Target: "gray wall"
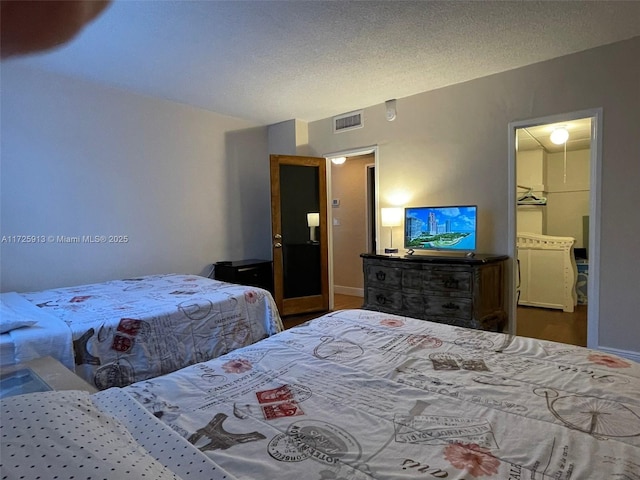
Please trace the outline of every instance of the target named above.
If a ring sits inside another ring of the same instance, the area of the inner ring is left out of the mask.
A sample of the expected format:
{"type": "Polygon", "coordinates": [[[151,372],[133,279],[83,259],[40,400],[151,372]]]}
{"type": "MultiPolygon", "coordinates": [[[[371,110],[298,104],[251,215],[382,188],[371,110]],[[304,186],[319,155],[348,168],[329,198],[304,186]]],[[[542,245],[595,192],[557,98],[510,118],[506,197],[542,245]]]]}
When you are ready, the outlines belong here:
{"type": "Polygon", "coordinates": [[[638,242],[640,235],[640,216],[637,211],[637,191],[640,184],[640,61],[640,37],[499,74],[401,99],[397,103],[398,116],[394,122],[386,122],[384,103],[365,109],[365,128],[333,135],[330,119],[309,123],[309,148],[316,155],[379,144],[380,206],[388,206],[391,196],[401,193],[408,195],[407,205],[460,204],[477,204],[479,208],[479,227],[478,250],[482,252],[508,253],[508,122],[601,107],[604,118],[601,209],[601,270],[599,307],[599,343],[601,347],[640,354],[640,314],[638,242]]]}
{"type": "Polygon", "coordinates": [[[269,226],[269,174],[267,156],[267,129],[242,120],[158,99],[153,99],[7,63],[2,64],[1,131],[1,235],[81,236],[86,235],[127,235],[129,242],[116,244],[70,244],[53,241],[42,244],[11,243],[10,239],[1,244],[2,291],[23,291],[94,282],[134,275],[174,272],[205,273],[213,261],[270,257],[269,226]]]}
{"type": "MultiPolygon", "coordinates": [[[[2,290],[22,291],[166,271],[201,272],[214,260],[270,256],[268,141],[267,129],[243,121],[164,101],[155,100],[2,63],[2,149],[0,230],[2,235],[130,235],[127,245],[1,244],[2,290]]],[[[379,145],[380,206],[390,205],[392,194],[410,194],[407,205],[473,203],[480,207],[479,251],[507,253],[508,189],[507,166],[508,122],[602,106],[604,121],[601,209],[602,213],[599,344],[603,347],[640,353],[640,298],[637,294],[639,261],[636,255],[640,221],[636,208],[640,171],[640,37],[626,41],[398,100],[398,119],[387,123],[383,103],[365,109],[365,129],[333,135],[330,118],[308,124],[308,142],[295,140],[315,155],[374,145],[379,145]]]]}

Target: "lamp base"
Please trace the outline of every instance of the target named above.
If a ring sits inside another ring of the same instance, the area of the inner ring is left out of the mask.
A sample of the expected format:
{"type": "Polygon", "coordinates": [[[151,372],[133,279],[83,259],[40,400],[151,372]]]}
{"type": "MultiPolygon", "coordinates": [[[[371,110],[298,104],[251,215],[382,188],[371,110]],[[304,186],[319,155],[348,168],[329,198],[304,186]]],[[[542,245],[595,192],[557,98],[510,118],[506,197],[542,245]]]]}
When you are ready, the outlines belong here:
{"type": "Polygon", "coordinates": [[[396,248],[385,248],[384,251],[385,254],[389,254],[398,253],[398,249],[396,248]]]}

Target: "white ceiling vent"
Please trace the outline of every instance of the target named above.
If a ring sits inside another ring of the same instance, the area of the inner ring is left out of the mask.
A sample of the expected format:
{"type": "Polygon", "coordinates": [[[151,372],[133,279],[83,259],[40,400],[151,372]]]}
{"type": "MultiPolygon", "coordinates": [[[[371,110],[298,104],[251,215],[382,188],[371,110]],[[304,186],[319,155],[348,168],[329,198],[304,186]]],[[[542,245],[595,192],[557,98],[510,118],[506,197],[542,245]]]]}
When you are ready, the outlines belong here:
{"type": "Polygon", "coordinates": [[[333,132],[338,133],[363,127],[363,110],[360,110],[336,116],[333,119],[333,132]]]}

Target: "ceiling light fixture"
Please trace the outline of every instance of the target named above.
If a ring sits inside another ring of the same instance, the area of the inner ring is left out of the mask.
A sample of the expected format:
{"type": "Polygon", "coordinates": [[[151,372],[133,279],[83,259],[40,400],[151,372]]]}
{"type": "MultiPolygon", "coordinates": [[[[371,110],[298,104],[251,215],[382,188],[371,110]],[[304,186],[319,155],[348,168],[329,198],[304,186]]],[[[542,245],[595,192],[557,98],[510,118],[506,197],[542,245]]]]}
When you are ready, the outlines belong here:
{"type": "Polygon", "coordinates": [[[565,127],[561,127],[553,130],[550,136],[550,139],[554,144],[559,145],[566,144],[569,137],[569,133],[565,127]]]}
{"type": "Polygon", "coordinates": [[[346,160],[346,157],[342,156],[344,157],[336,157],[331,159],[332,163],[339,165],[344,164],[346,160]]]}

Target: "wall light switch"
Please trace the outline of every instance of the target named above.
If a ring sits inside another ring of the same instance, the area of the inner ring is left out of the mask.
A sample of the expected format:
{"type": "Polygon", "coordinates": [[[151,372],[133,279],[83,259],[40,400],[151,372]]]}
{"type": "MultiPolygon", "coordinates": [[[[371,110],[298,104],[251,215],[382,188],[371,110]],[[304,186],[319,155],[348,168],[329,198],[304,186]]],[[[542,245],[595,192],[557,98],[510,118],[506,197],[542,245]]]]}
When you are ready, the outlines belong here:
{"type": "Polygon", "coordinates": [[[335,218],[333,218],[333,225],[335,226],[339,226],[340,224],[340,223],[339,219],[335,218]]]}
{"type": "Polygon", "coordinates": [[[336,207],[340,206],[340,199],[333,199],[332,202],[332,207],[336,207]]]}

